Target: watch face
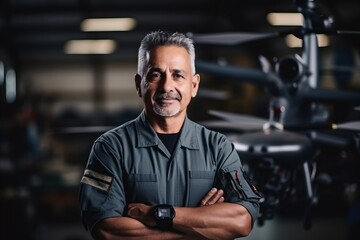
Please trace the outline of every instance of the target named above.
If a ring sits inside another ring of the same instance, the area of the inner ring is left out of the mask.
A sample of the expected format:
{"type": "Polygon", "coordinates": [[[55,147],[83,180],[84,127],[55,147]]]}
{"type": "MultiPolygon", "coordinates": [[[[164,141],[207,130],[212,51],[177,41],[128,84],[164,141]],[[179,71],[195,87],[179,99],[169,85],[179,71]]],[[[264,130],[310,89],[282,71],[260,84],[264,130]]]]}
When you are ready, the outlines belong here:
{"type": "Polygon", "coordinates": [[[170,218],[171,216],[171,209],[169,208],[160,208],[158,212],[158,217],[161,218],[170,218]]]}
{"type": "Polygon", "coordinates": [[[154,208],[153,215],[155,221],[158,227],[164,229],[171,229],[173,223],[172,223],[174,216],[175,218],[175,213],[174,209],[171,205],[163,204],[162,205],[158,205],[154,208]]]}

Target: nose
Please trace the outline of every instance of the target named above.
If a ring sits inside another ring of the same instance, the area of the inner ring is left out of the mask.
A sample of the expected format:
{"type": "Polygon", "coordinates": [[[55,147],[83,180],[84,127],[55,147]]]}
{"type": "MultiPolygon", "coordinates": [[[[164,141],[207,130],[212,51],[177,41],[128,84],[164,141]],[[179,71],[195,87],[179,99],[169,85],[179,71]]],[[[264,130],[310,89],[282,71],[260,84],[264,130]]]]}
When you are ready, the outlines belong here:
{"type": "Polygon", "coordinates": [[[166,75],[165,73],[161,82],[162,83],[161,85],[164,92],[169,92],[173,90],[174,86],[174,82],[170,73],[166,73],[166,75]]]}

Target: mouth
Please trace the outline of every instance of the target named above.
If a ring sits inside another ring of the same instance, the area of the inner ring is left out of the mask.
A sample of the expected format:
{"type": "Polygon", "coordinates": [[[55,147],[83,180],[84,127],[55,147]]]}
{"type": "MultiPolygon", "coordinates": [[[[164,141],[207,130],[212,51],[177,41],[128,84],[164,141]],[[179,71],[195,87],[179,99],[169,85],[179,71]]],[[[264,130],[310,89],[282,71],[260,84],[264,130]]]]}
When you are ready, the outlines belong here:
{"type": "Polygon", "coordinates": [[[178,101],[176,100],[178,99],[168,98],[160,98],[162,99],[157,99],[156,101],[158,105],[164,107],[169,106],[178,101]]]}
{"type": "Polygon", "coordinates": [[[158,94],[154,96],[154,100],[161,103],[171,103],[175,101],[180,101],[181,99],[181,98],[178,94],[168,93],[161,93],[163,94],[158,94]]]}

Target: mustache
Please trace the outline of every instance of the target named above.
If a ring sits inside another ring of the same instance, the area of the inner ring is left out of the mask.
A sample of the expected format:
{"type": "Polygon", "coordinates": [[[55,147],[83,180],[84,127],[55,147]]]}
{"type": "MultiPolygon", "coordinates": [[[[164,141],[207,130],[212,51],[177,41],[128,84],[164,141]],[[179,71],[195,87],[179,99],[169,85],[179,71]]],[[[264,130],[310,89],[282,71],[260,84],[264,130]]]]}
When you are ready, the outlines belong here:
{"type": "Polygon", "coordinates": [[[171,99],[172,99],[180,101],[182,99],[180,95],[178,93],[174,92],[167,92],[165,93],[156,93],[154,96],[154,100],[171,99]]]}

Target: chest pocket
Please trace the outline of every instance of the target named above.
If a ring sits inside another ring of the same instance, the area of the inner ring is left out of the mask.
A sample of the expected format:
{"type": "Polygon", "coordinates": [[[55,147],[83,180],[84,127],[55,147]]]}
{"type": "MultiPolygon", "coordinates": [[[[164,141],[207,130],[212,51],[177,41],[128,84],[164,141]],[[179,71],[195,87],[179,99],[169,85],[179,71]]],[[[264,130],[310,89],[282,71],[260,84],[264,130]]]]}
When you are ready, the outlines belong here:
{"type": "Polygon", "coordinates": [[[200,202],[212,187],[214,182],[215,172],[213,171],[189,171],[189,176],[188,174],[189,182],[189,191],[188,206],[191,207],[195,207],[199,206],[200,202]]]}
{"type": "Polygon", "coordinates": [[[147,204],[154,204],[158,202],[159,200],[159,193],[157,175],[155,174],[130,174],[129,177],[128,185],[127,190],[128,194],[127,194],[129,197],[128,202],[139,202],[147,204]]]}

